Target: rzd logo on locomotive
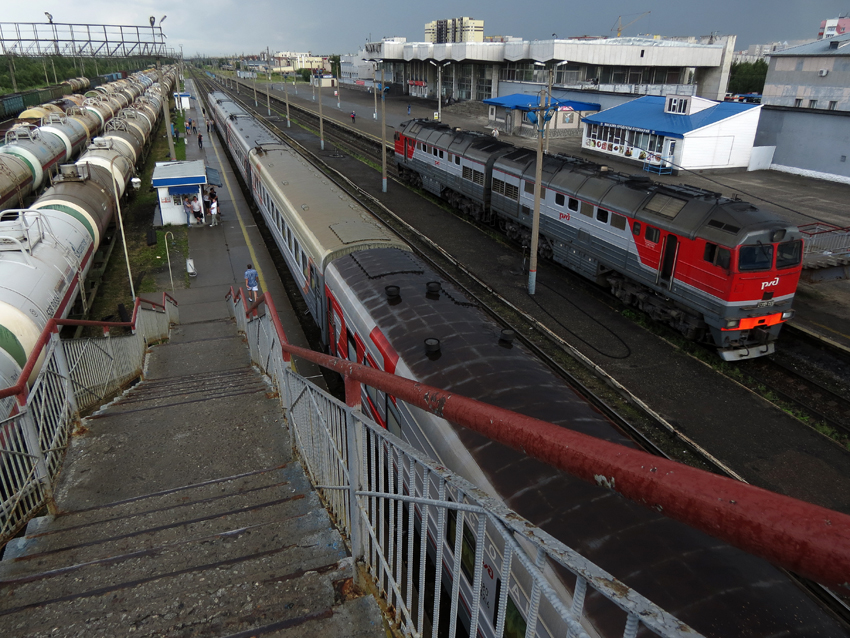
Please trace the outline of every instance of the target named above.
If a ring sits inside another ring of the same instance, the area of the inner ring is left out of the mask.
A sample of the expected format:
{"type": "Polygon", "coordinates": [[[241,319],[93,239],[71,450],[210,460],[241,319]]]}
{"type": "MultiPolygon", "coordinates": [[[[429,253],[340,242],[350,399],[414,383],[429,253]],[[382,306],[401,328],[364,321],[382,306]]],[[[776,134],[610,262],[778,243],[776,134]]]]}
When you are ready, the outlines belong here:
{"type": "Polygon", "coordinates": [[[762,282],[761,286],[761,290],[764,290],[765,288],[773,286],[778,285],[779,281],[779,280],[778,276],[772,280],[764,282],[762,282]]]}

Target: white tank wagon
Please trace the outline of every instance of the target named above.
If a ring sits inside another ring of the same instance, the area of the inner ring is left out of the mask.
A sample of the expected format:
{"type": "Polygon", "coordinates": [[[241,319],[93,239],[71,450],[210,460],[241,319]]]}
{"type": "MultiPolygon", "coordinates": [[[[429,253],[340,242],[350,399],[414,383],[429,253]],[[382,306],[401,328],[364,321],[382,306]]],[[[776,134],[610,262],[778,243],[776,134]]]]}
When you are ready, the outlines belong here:
{"type": "Polygon", "coordinates": [[[11,209],[0,213],[0,344],[0,383],[5,387],[15,383],[42,331],[51,317],[66,317],[90,266],[94,248],[93,236],[81,221],[63,211],[50,209],[36,210],[11,209]]]}
{"type": "Polygon", "coordinates": [[[32,192],[33,176],[28,164],[21,159],[11,154],[0,154],[0,211],[12,207],[23,207],[26,197],[32,192]]]}
{"type": "Polygon", "coordinates": [[[65,145],[61,139],[55,135],[50,133],[43,134],[38,128],[28,124],[22,124],[14,127],[5,133],[5,143],[0,149],[0,154],[12,155],[23,161],[28,166],[33,178],[32,189],[37,189],[47,182],[47,176],[65,158],[65,145]]]}
{"type": "Polygon", "coordinates": [[[64,145],[65,149],[65,154],[59,161],[66,162],[71,161],[85,145],[89,137],[87,128],[79,121],[72,117],[51,113],[48,117],[43,120],[39,130],[43,135],[48,133],[53,135],[60,139],[64,145]]]}

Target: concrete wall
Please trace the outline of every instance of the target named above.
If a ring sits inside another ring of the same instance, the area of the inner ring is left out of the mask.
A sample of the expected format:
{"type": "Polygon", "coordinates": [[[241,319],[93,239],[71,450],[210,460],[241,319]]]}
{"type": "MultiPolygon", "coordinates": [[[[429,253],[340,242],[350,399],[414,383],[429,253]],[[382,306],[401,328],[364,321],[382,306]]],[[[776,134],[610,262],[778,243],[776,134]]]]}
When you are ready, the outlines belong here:
{"type": "Polygon", "coordinates": [[[800,106],[808,108],[812,99],[817,101],[816,108],[829,109],[831,102],[835,102],[834,108],[838,110],[850,110],[850,56],[811,56],[807,57],[775,56],[770,59],[763,95],[762,103],[767,105],[788,106],[795,106],[797,100],[802,100],[800,106]],[[824,77],[819,74],[826,71],[824,77]]]}
{"type": "Polygon", "coordinates": [[[828,180],[850,183],[850,113],[835,111],[811,111],[799,109],[763,106],[755,141],[755,147],[776,146],[771,169],[795,173],[828,180]]]}

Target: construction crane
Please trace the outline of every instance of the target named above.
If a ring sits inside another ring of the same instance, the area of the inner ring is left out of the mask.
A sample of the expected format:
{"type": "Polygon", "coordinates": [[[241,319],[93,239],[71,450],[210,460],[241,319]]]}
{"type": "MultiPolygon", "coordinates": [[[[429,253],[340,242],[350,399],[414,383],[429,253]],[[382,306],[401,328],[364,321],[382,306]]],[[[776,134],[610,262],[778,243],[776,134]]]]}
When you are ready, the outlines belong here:
{"type": "Polygon", "coordinates": [[[617,30],[617,37],[621,37],[622,30],[640,20],[651,13],[651,11],[647,11],[640,14],[630,14],[618,16],[617,20],[615,24],[611,29],[611,31],[617,30]],[[622,17],[628,17],[632,16],[637,15],[638,17],[625,24],[622,24],[622,17]]]}

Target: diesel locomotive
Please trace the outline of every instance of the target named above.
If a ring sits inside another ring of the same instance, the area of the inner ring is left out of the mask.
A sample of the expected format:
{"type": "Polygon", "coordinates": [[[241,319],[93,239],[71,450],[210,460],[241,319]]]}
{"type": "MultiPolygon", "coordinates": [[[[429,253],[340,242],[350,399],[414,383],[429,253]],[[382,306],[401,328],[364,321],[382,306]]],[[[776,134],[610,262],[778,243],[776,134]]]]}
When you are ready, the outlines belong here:
{"type": "MultiPolygon", "coordinates": [[[[749,203],[691,186],[655,183],[647,177],[614,172],[587,160],[559,154],[543,156],[540,210],[539,254],[609,288],[620,300],[647,313],[652,319],[670,325],[690,339],[713,343],[723,359],[733,361],[771,354],[783,323],[793,317],[792,303],[802,269],[803,242],[799,230],[781,218],[749,203]]],[[[474,219],[495,225],[511,239],[530,245],[534,200],[536,153],[479,133],[458,130],[427,120],[404,121],[395,134],[395,158],[400,178],[415,186],[435,194],[474,219]]]]}

